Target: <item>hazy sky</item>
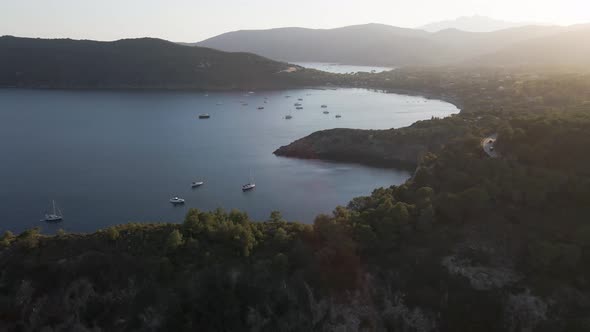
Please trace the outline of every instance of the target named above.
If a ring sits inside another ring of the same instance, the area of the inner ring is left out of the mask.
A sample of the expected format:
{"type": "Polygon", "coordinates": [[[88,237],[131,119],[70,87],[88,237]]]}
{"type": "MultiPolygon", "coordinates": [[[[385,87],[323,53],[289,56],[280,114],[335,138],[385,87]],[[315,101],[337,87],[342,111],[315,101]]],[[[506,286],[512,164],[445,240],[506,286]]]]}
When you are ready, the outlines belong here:
{"type": "Polygon", "coordinates": [[[176,41],[198,41],[227,31],[292,26],[316,28],[328,28],[374,22],[406,27],[414,27],[435,21],[477,14],[511,21],[540,22],[566,25],[590,21],[590,0],[354,0],[248,0],[103,0],[0,0],[0,35],[10,35],[34,37],[66,37],[78,39],[110,40],[133,37],[150,36],[176,41]]]}

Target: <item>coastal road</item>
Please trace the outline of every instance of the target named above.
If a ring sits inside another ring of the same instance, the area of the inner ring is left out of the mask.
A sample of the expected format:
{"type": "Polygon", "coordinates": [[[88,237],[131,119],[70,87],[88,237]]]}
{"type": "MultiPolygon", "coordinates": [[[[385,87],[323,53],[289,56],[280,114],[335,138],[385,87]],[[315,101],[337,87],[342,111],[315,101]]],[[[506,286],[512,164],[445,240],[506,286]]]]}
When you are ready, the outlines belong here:
{"type": "Polygon", "coordinates": [[[497,134],[492,134],[482,140],[482,147],[484,151],[489,157],[493,158],[497,158],[499,156],[498,155],[494,148],[495,143],[497,136],[497,134]]]}

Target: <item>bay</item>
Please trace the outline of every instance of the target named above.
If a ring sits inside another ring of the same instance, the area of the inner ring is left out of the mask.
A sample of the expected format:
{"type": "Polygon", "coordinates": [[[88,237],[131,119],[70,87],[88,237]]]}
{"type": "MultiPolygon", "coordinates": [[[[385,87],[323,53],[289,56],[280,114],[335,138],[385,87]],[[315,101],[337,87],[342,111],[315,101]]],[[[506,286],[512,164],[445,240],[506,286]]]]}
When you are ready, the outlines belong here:
{"type": "Polygon", "coordinates": [[[375,188],[403,183],[410,175],[409,171],[276,157],[272,153],[275,149],[318,130],[334,128],[386,129],[406,126],[418,120],[447,116],[459,111],[455,106],[445,102],[410,96],[383,93],[359,89],[305,89],[249,93],[237,92],[215,93],[179,92],[91,91],[0,89],[0,230],[18,232],[38,225],[48,234],[62,227],[65,231],[88,232],[125,222],[181,222],[189,207],[207,210],[220,208],[245,210],[255,220],[265,220],[272,210],[279,210],[287,220],[311,223],[318,213],[329,213],[338,205],[344,205],[354,197],[368,194],[375,188]],[[54,198],[64,214],[64,221],[54,226],[40,221],[54,198]],[[251,174],[257,186],[254,191],[243,193],[240,186],[247,182],[251,174]],[[185,206],[172,206],[168,201],[173,194],[186,198],[185,206]],[[199,180],[206,181],[201,188],[191,189],[190,182],[199,180]],[[198,114],[210,113],[211,119],[199,120],[198,114]],[[329,114],[323,114],[322,104],[328,105],[329,114]],[[303,105],[302,111],[295,108],[297,101],[303,105]],[[285,120],[287,113],[294,118],[285,120]]]}

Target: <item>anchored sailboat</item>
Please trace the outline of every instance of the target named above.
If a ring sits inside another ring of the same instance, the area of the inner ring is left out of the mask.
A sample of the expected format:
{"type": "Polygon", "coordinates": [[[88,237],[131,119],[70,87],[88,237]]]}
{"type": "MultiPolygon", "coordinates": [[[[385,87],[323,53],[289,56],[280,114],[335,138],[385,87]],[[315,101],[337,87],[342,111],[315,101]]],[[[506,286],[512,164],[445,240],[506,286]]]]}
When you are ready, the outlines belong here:
{"type": "Polygon", "coordinates": [[[60,210],[56,206],[54,199],[52,202],[52,212],[45,215],[44,221],[49,222],[58,222],[63,220],[63,216],[60,210]]]}
{"type": "Polygon", "coordinates": [[[252,177],[250,173],[249,181],[248,183],[243,185],[242,187],[242,191],[248,191],[254,189],[255,187],[256,186],[252,177]]]}

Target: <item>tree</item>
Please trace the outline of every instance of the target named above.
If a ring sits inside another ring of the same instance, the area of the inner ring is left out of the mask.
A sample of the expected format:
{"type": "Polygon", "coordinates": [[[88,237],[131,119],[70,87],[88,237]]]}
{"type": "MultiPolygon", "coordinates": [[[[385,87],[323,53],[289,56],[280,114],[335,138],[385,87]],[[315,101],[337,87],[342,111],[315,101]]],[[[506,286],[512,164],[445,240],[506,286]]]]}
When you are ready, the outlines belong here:
{"type": "Polygon", "coordinates": [[[166,245],[169,251],[170,250],[174,250],[176,249],[183,244],[183,237],[179,230],[175,229],[169,235],[167,239],[166,245]]]}
{"type": "Polygon", "coordinates": [[[0,248],[8,247],[15,237],[13,233],[9,231],[5,231],[1,238],[0,239],[0,248]]]}
{"type": "Polygon", "coordinates": [[[422,209],[418,217],[417,224],[417,228],[422,231],[424,231],[429,230],[434,222],[435,217],[435,213],[434,209],[432,205],[428,205],[428,206],[422,209]]]}
{"type": "Polygon", "coordinates": [[[247,213],[234,209],[230,212],[229,217],[229,219],[233,222],[239,224],[247,224],[249,219],[247,213]]]}
{"type": "Polygon", "coordinates": [[[109,227],[106,232],[107,236],[109,240],[113,241],[117,240],[120,236],[120,234],[116,227],[109,227]]]}
{"type": "Polygon", "coordinates": [[[25,248],[30,249],[36,248],[38,245],[40,233],[40,229],[39,227],[35,227],[35,228],[28,229],[26,230],[18,236],[18,238],[20,242],[25,248]]]}
{"type": "Polygon", "coordinates": [[[274,223],[278,223],[283,222],[282,214],[278,211],[272,211],[270,215],[269,221],[274,223]]]}

